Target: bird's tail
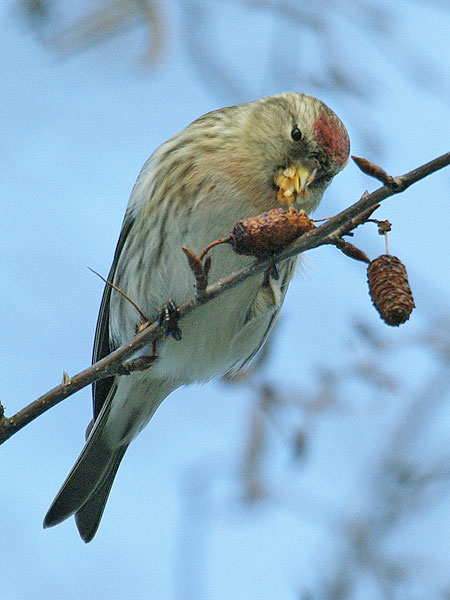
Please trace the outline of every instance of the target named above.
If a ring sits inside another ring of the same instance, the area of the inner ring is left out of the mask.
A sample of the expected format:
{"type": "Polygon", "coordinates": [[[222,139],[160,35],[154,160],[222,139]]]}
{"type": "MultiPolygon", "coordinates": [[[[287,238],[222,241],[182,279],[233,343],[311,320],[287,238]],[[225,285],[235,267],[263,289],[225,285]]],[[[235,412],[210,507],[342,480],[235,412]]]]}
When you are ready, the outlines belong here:
{"type": "Polygon", "coordinates": [[[128,446],[131,441],[148,422],[161,402],[177,385],[173,381],[152,379],[150,384],[146,370],[123,377],[119,377],[110,390],[101,410],[88,434],[85,446],[45,516],[44,527],[51,527],[74,515],[79,532],[85,542],[91,541],[97,530],[118,468],[128,446]]]}
{"type": "Polygon", "coordinates": [[[111,449],[102,434],[110,411],[110,404],[106,403],[95,422],[80,455],[58,493],[47,513],[44,520],[44,527],[51,527],[60,523],[75,513],[77,526],[81,536],[85,543],[91,541],[97,531],[112,484],[118,468],[128,446],[127,444],[111,449]]]}
{"type": "Polygon", "coordinates": [[[99,526],[108,497],[118,468],[128,446],[129,445],[125,445],[113,452],[107,468],[107,473],[103,476],[102,483],[97,487],[95,493],[75,512],[75,521],[81,537],[86,542],[90,542],[93,538],[99,526]]]}

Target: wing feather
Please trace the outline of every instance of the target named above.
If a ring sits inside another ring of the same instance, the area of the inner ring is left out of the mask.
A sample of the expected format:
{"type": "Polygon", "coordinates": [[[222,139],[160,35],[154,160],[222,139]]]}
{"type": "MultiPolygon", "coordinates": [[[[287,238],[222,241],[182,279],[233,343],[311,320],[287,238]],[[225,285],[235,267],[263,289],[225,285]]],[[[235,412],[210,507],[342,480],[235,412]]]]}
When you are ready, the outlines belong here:
{"type": "MultiPolygon", "coordinates": [[[[111,344],[110,337],[109,322],[110,310],[111,286],[106,284],[104,289],[96,327],[92,361],[94,363],[100,360],[109,354],[114,349],[111,344]]],[[[114,381],[114,377],[109,377],[93,383],[93,400],[94,420],[97,418],[108,395],[112,387],[114,381]]],[[[111,282],[114,278],[116,269],[121,253],[126,241],[134,220],[128,212],[124,219],[121,231],[115,252],[112,265],[107,279],[111,282]]]]}

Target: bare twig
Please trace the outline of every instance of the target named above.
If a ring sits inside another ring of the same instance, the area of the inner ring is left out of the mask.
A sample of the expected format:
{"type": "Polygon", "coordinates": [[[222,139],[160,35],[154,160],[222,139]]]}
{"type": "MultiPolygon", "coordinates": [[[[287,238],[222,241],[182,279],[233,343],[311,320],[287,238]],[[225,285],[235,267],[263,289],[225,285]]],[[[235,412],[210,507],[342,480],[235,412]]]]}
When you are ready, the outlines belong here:
{"type": "Polygon", "coordinates": [[[188,261],[189,266],[195,277],[196,283],[197,295],[202,295],[207,287],[208,282],[207,271],[209,269],[210,261],[208,262],[208,266],[206,270],[202,262],[202,254],[200,257],[187,247],[183,246],[182,249],[188,261]]]}
{"type": "MultiPolygon", "coordinates": [[[[364,252],[352,244],[344,240],[341,236],[346,235],[353,235],[352,230],[362,224],[371,220],[369,218],[374,211],[381,205],[379,203],[364,211],[351,220],[346,228],[340,236],[330,236],[330,244],[334,245],[346,255],[358,261],[370,263],[370,260],[364,252]]],[[[363,196],[363,200],[368,195],[366,191],[363,196]]]]}
{"type": "Polygon", "coordinates": [[[199,256],[200,260],[204,260],[203,259],[208,252],[214,247],[218,245],[226,243],[230,243],[232,239],[232,235],[229,235],[229,236],[218,239],[212,242],[205,247],[199,256]]]}
{"type": "MultiPolygon", "coordinates": [[[[394,184],[390,183],[381,187],[370,194],[365,193],[360,200],[319,227],[302,235],[297,241],[284,250],[270,258],[252,261],[250,265],[208,286],[200,296],[191,297],[178,306],[179,318],[181,319],[201,305],[206,303],[249,278],[258,275],[271,268],[274,263],[278,263],[324,244],[335,244],[335,240],[348,233],[352,225],[356,226],[361,220],[361,215],[390,196],[403,191],[418,181],[450,164],[450,152],[449,152],[399,177],[393,178],[394,184]]],[[[0,443],[2,443],[23,427],[50,408],[94,381],[118,374],[123,368],[123,363],[132,357],[137,351],[151,342],[160,339],[164,336],[164,328],[156,323],[152,323],[141,331],[131,340],[101,360],[51,390],[27,406],[11,417],[5,417],[0,404],[0,443]]]]}
{"type": "MultiPolygon", "coordinates": [[[[353,235],[351,232],[358,227],[358,226],[371,220],[369,218],[375,210],[379,208],[380,204],[378,203],[370,207],[353,218],[348,224],[346,229],[342,231],[341,235],[353,235]]],[[[362,199],[365,199],[368,195],[367,191],[363,193],[362,199]]]]}

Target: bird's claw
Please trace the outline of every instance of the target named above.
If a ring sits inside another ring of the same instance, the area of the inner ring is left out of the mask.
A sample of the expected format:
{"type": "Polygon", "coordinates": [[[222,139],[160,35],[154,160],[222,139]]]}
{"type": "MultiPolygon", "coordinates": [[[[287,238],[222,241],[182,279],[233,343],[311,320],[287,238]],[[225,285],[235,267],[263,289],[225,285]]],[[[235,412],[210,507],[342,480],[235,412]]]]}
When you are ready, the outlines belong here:
{"type": "Polygon", "coordinates": [[[279,274],[278,266],[277,265],[273,259],[273,257],[270,257],[272,262],[271,266],[268,270],[268,274],[271,278],[275,280],[279,280],[280,275],[279,274]]]}
{"type": "Polygon", "coordinates": [[[180,341],[182,338],[182,334],[181,330],[178,325],[179,313],[177,308],[173,301],[169,300],[162,308],[157,318],[157,322],[159,326],[163,327],[166,336],[171,335],[175,340],[180,341]]]}

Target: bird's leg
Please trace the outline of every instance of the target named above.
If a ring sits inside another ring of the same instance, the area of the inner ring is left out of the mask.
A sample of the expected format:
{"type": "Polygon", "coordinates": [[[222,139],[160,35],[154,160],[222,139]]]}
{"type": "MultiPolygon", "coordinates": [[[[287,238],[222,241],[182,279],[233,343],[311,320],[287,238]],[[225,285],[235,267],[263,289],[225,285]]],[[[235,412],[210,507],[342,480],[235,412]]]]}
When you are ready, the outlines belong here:
{"type": "Polygon", "coordinates": [[[268,276],[273,278],[274,280],[278,280],[279,278],[279,272],[278,267],[273,258],[273,256],[270,256],[271,262],[271,266],[267,271],[268,276]]]}
{"type": "Polygon", "coordinates": [[[157,318],[157,322],[164,330],[166,336],[171,335],[174,339],[178,341],[182,339],[182,334],[181,330],[178,325],[179,314],[176,306],[172,300],[169,300],[161,309],[157,318]]]}
{"type": "Polygon", "coordinates": [[[279,271],[276,263],[272,260],[272,265],[264,272],[263,287],[269,287],[270,285],[270,280],[272,279],[276,281],[279,279],[279,271]]]}

